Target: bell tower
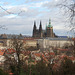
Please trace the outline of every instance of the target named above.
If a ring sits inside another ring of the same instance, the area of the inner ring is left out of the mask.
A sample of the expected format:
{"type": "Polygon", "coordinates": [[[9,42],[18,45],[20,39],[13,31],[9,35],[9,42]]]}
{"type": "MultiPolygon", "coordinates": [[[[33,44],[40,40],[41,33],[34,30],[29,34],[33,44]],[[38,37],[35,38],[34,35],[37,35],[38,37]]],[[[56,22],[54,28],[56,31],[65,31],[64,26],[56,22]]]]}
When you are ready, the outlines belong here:
{"type": "Polygon", "coordinates": [[[48,37],[53,37],[54,36],[53,33],[53,26],[51,24],[51,20],[49,18],[49,23],[46,30],[47,36],[48,37]]]}

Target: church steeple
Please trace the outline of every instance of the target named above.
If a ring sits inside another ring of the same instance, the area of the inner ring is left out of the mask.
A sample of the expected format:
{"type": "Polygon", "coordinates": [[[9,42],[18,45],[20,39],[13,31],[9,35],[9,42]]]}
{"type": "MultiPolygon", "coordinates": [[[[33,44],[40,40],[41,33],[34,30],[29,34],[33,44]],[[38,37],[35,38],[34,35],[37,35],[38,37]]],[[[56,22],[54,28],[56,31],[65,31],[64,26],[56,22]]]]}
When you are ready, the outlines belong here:
{"type": "Polygon", "coordinates": [[[39,37],[42,37],[42,25],[40,20],[39,32],[39,37]]]}
{"type": "Polygon", "coordinates": [[[42,24],[40,20],[39,32],[42,32],[42,24]]]}
{"type": "Polygon", "coordinates": [[[52,27],[50,18],[49,21],[48,27],[52,27]]]}
{"type": "Polygon", "coordinates": [[[36,26],[36,21],[34,21],[33,33],[33,37],[37,36],[36,35],[36,29],[37,31],[36,26]]]}
{"type": "Polygon", "coordinates": [[[36,30],[36,21],[34,21],[34,26],[33,30],[36,30]]]}

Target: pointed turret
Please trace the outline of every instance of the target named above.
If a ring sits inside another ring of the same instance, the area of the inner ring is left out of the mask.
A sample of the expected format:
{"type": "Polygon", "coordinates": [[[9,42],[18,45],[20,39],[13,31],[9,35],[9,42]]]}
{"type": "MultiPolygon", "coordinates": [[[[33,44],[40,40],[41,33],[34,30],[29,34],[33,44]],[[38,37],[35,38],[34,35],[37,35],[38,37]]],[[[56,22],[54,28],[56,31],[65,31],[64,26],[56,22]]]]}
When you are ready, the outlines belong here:
{"type": "Polygon", "coordinates": [[[34,21],[33,33],[33,37],[37,36],[36,35],[36,21],[34,21]]]}
{"type": "Polygon", "coordinates": [[[42,25],[40,20],[39,32],[39,37],[42,37],[42,25]]]}
{"type": "Polygon", "coordinates": [[[36,21],[34,21],[34,26],[33,30],[36,30],[36,21]]]}
{"type": "Polygon", "coordinates": [[[48,27],[52,27],[50,18],[49,21],[48,27]]]}
{"type": "Polygon", "coordinates": [[[40,20],[39,32],[42,32],[42,25],[40,20]]]}
{"type": "Polygon", "coordinates": [[[51,24],[51,19],[49,19],[49,24],[51,24]]]}

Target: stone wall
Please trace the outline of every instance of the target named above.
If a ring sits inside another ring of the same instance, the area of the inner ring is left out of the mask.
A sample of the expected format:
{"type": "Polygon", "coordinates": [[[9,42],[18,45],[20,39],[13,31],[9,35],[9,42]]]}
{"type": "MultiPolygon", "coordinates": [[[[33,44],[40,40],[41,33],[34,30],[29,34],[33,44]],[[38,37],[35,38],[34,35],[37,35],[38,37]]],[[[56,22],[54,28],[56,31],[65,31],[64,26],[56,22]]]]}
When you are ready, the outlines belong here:
{"type": "Polygon", "coordinates": [[[60,48],[66,46],[70,46],[74,44],[74,41],[70,40],[71,39],[67,39],[61,38],[63,39],[59,38],[57,39],[53,38],[55,39],[51,38],[53,39],[38,39],[38,44],[39,44],[41,48],[47,48],[52,47],[56,48],[56,47],[60,48]]]}

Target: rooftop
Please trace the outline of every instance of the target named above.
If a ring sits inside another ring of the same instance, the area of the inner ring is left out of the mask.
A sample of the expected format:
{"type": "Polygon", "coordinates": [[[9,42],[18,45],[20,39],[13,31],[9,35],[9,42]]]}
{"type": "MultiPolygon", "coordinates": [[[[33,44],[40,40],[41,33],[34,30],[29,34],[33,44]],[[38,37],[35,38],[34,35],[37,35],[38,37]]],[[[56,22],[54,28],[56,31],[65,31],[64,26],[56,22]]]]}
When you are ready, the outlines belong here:
{"type": "Polygon", "coordinates": [[[70,38],[58,38],[60,37],[56,38],[46,37],[47,38],[42,38],[38,40],[45,40],[43,39],[48,40],[61,40],[65,41],[65,40],[69,41],[67,40],[73,40],[70,38]]]}

